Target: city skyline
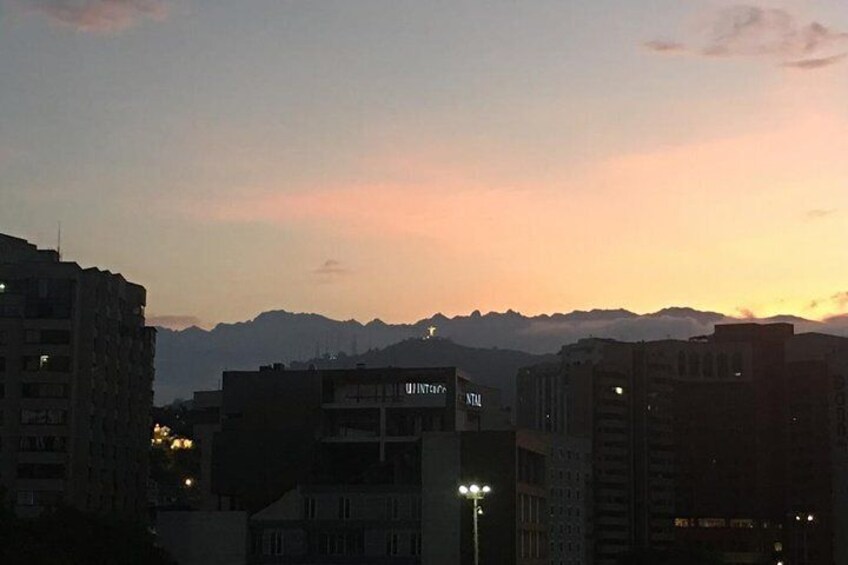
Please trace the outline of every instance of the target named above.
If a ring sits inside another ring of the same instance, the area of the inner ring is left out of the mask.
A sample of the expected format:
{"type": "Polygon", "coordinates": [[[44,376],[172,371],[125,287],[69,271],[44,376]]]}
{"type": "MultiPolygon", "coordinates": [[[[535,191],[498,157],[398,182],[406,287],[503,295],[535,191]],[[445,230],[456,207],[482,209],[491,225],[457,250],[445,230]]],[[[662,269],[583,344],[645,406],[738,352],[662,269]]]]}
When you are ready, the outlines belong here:
{"type": "Polygon", "coordinates": [[[179,316],[203,325],[244,320],[273,308],[315,312],[342,319],[413,321],[441,311],[447,315],[514,309],[529,314],[622,307],[643,313],[678,304],[745,317],[791,313],[816,320],[848,311],[846,237],[848,110],[840,102],[848,96],[848,15],[836,0],[741,3],[655,1],[622,5],[608,1],[576,6],[554,2],[442,5],[436,2],[258,3],[235,7],[231,3],[147,0],[73,3],[3,1],[0,28],[0,223],[3,231],[47,248],[55,246],[57,222],[62,224],[64,258],[85,265],[107,265],[148,288],[148,317],[179,316]]]}

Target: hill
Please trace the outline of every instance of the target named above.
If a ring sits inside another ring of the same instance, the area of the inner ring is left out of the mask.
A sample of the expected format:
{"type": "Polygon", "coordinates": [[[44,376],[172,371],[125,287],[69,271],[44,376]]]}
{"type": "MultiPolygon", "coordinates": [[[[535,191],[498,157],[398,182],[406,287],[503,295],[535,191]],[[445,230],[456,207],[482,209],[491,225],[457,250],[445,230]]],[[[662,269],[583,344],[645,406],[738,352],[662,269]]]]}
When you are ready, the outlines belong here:
{"type": "MultiPolygon", "coordinates": [[[[194,390],[216,388],[223,370],[248,370],[273,362],[293,363],[299,361],[344,355],[355,357],[364,351],[373,352],[397,343],[427,335],[429,327],[435,327],[437,336],[451,340],[454,344],[483,349],[497,348],[539,355],[556,352],[564,345],[589,336],[629,340],[646,340],[668,338],[684,338],[711,333],[714,323],[743,321],[720,313],[677,307],[641,315],[624,309],[579,311],[563,314],[525,316],[515,311],[482,313],[477,310],[466,316],[447,317],[439,313],[411,324],[389,324],[377,319],[364,324],[355,320],[338,321],[317,314],[276,311],[262,313],[253,320],[231,324],[220,324],[210,330],[194,327],[179,331],[160,328],[157,341],[155,398],[158,405],[179,397],[188,398],[194,390]]],[[[848,318],[834,318],[832,322],[815,322],[794,317],[780,316],[767,321],[792,321],[800,331],[818,331],[843,334],[848,327],[848,318]]],[[[394,351],[399,363],[411,363],[414,357],[401,357],[398,349],[394,351]]],[[[439,365],[463,364],[449,360],[456,357],[432,361],[439,365]]],[[[364,362],[371,364],[379,363],[366,358],[364,362]]]]}

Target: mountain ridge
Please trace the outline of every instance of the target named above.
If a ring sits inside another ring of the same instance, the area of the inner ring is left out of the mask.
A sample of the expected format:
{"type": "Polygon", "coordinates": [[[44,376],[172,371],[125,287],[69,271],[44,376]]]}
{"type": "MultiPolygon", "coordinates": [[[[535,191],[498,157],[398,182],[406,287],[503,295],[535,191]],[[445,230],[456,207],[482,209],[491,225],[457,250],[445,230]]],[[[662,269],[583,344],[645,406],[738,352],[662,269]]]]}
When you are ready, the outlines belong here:
{"type": "Polygon", "coordinates": [[[528,316],[513,310],[483,313],[477,310],[465,315],[448,316],[438,313],[411,323],[391,324],[376,318],[365,323],[353,319],[336,320],[320,314],[274,310],[261,313],[251,320],[232,323],[221,323],[208,330],[196,326],[180,330],[160,328],[157,343],[155,396],[157,402],[169,401],[177,397],[189,397],[192,391],[216,387],[224,370],[248,370],[273,362],[291,363],[344,353],[349,356],[386,347],[410,339],[426,337],[430,326],[436,326],[436,336],[446,338],[462,346],[481,349],[499,348],[538,355],[550,354],[583,337],[601,337],[630,341],[673,338],[682,339],[711,333],[715,324],[763,321],[786,321],[796,324],[796,331],[815,331],[844,335],[848,329],[848,316],[839,316],[820,322],[793,316],[777,316],[762,320],[733,317],[720,313],[679,306],[672,306],[642,315],[622,308],[585,310],[528,316]]]}

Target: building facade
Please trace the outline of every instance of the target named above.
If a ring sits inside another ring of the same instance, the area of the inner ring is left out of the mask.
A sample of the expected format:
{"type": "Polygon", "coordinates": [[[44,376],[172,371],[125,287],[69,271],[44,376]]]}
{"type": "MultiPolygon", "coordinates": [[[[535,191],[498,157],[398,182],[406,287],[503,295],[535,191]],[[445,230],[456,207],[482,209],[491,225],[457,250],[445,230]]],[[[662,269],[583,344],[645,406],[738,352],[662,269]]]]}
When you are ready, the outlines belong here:
{"type": "Polygon", "coordinates": [[[21,239],[0,235],[0,430],[0,483],[20,515],[33,515],[50,506],[66,503],[84,510],[142,517],[146,508],[145,491],[148,473],[149,415],[152,402],[153,361],[155,350],[155,330],[144,326],[145,289],[115,274],[62,261],[55,250],[41,250],[21,239]]]}
{"type": "Polygon", "coordinates": [[[253,563],[377,563],[463,565],[473,563],[472,505],[458,494],[459,484],[487,483],[493,490],[481,503],[483,515],[478,516],[481,555],[487,563],[535,565],[549,564],[549,459],[552,447],[547,435],[513,430],[508,412],[500,408],[499,391],[478,385],[455,368],[400,368],[290,371],[276,365],[251,372],[229,372],[224,375],[221,405],[221,429],[212,438],[212,494],[219,497],[221,510],[245,508],[250,514],[249,560],[253,563]]]}
{"type": "Polygon", "coordinates": [[[714,334],[690,339],[627,343],[592,338],[564,348],[558,366],[543,366],[526,371],[519,380],[519,421],[561,429],[563,413],[568,433],[589,438],[592,446],[592,544],[595,564],[614,565],[625,553],[703,545],[719,552],[727,564],[764,563],[802,563],[806,565],[833,565],[844,562],[848,529],[846,522],[845,376],[848,365],[848,339],[817,334],[795,335],[791,324],[717,324],[714,334]]]}

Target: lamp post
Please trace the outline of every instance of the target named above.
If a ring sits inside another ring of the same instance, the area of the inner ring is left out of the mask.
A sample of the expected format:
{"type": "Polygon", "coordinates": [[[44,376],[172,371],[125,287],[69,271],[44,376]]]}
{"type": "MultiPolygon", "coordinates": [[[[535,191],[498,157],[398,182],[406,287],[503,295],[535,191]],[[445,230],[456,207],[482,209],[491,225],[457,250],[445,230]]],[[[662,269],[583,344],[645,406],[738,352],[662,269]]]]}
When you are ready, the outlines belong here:
{"type": "Polygon", "coordinates": [[[487,485],[480,486],[473,483],[469,486],[463,485],[459,486],[459,494],[467,499],[472,500],[473,516],[473,532],[474,554],[474,565],[479,565],[479,547],[478,524],[478,516],[484,512],[478,502],[491,492],[491,488],[487,485]]]}
{"type": "Polygon", "coordinates": [[[804,565],[809,565],[808,538],[808,527],[812,527],[816,520],[815,515],[810,513],[805,515],[796,513],[795,518],[796,523],[800,525],[802,536],[802,545],[803,561],[804,565]]]}

